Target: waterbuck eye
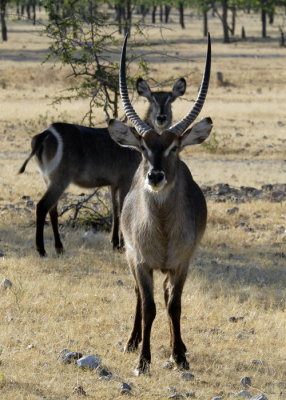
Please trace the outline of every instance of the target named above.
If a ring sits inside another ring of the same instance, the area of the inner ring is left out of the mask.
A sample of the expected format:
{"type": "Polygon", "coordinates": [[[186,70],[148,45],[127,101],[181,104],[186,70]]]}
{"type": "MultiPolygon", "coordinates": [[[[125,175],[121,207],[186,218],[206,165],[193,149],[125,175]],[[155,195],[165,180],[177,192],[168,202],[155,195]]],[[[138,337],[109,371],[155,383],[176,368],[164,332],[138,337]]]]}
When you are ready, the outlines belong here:
{"type": "Polygon", "coordinates": [[[178,146],[173,146],[175,147],[172,147],[171,151],[174,152],[176,152],[178,150],[178,146]]]}

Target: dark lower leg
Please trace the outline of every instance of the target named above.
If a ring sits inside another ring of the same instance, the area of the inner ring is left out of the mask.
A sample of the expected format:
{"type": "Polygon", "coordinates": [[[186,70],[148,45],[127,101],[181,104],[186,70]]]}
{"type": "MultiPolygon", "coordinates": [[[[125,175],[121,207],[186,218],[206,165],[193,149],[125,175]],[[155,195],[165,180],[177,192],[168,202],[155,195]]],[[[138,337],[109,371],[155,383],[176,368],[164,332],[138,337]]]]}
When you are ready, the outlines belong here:
{"type": "MultiPolygon", "coordinates": [[[[164,295],[165,304],[166,308],[168,307],[169,297],[169,280],[168,276],[167,276],[163,283],[164,295]]],[[[172,349],[173,343],[173,332],[171,320],[169,316],[168,315],[168,319],[170,334],[170,346],[172,349]]]]}
{"type": "Polygon", "coordinates": [[[37,204],[36,219],[36,248],[40,256],[44,257],[45,255],[46,257],[46,252],[44,246],[44,226],[45,220],[47,213],[48,210],[45,209],[41,201],[37,204]]]}
{"type": "Polygon", "coordinates": [[[136,299],[136,308],[134,322],[133,330],[132,331],[129,339],[125,348],[125,351],[130,352],[131,352],[137,349],[140,342],[141,342],[142,338],[142,319],[141,304],[141,300],[139,291],[137,287],[135,287],[136,299]]]}
{"type": "Polygon", "coordinates": [[[151,358],[150,339],[152,325],[156,315],[156,307],[153,299],[149,299],[148,303],[143,301],[143,308],[142,312],[143,316],[142,328],[143,334],[142,347],[139,359],[137,370],[138,373],[144,373],[149,371],[149,366],[151,362],[151,358]]]}
{"type": "Polygon", "coordinates": [[[51,209],[50,215],[55,237],[56,247],[63,248],[60,240],[58,231],[57,222],[56,205],[61,195],[64,191],[68,184],[68,181],[59,180],[52,183],[48,188],[46,192],[42,198],[37,205],[36,218],[36,244],[37,250],[41,256],[45,256],[46,254],[44,246],[44,225],[47,213],[51,209]]]}
{"type": "Polygon", "coordinates": [[[58,219],[57,204],[49,211],[50,217],[51,222],[54,235],[55,247],[57,254],[62,254],[64,250],[63,247],[60,237],[58,227],[58,219]]]}
{"type": "Polygon", "coordinates": [[[172,341],[172,356],[174,360],[181,368],[185,369],[189,369],[189,364],[187,360],[185,355],[186,351],[186,347],[181,337],[180,321],[181,311],[181,293],[177,295],[175,293],[170,299],[168,305],[168,311],[172,333],[171,337],[172,341]]]}

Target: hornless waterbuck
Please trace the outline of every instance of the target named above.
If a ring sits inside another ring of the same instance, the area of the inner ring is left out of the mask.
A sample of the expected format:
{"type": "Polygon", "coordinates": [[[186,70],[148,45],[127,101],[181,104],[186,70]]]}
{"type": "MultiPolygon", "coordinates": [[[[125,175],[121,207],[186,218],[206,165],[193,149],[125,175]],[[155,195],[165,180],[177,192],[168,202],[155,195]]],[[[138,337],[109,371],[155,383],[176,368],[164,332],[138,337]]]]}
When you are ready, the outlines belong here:
{"type": "MultiPolygon", "coordinates": [[[[91,188],[105,186],[111,186],[111,191],[113,211],[112,238],[113,248],[122,248],[122,239],[120,234],[119,219],[123,201],[130,187],[132,179],[141,159],[141,155],[137,152],[127,148],[120,147],[111,139],[107,128],[92,128],[64,123],[54,123],[42,133],[33,137],[31,145],[32,151],[18,172],[23,173],[29,160],[35,155],[42,174],[47,185],[47,190],[37,205],[36,224],[36,248],[41,256],[45,256],[44,239],[44,225],[47,213],[49,212],[54,235],[56,252],[59,254],[63,252],[63,247],[59,234],[58,225],[57,202],[70,183],[72,183],[84,188],[91,188]]],[[[149,107],[145,118],[148,123],[160,132],[169,127],[172,121],[172,114],[171,105],[174,100],[185,93],[186,82],[183,77],[175,83],[171,92],[164,91],[158,92],[152,92],[146,81],[140,78],[136,81],[138,94],[147,98],[149,102],[149,107]]]]}
{"type": "Polygon", "coordinates": [[[149,126],[138,117],[129,100],[126,82],[125,60],[127,36],[122,51],[120,73],[120,92],[124,110],[128,118],[135,126],[137,133],[132,132],[129,127],[118,120],[111,120],[109,124],[110,135],[118,144],[136,149],[142,154],[142,159],[133,179],[132,185],[124,201],[121,217],[121,227],[125,243],[127,259],[135,280],[135,289],[137,301],[133,330],[126,346],[127,352],[136,349],[142,340],[142,346],[138,366],[135,372],[137,374],[148,371],[151,360],[150,341],[151,327],[156,314],[156,309],[153,292],[153,270],[159,270],[166,274],[164,282],[164,296],[168,314],[171,338],[172,358],[182,369],[188,369],[189,365],[186,356],[186,346],[182,340],[180,331],[181,297],[191,258],[205,230],[207,214],[206,202],[203,194],[193,178],[186,164],[180,160],[179,153],[186,146],[201,143],[208,137],[212,128],[211,118],[206,118],[187,130],[191,123],[195,120],[202,108],[206,97],[210,77],[211,57],[211,48],[210,37],[208,37],[208,47],[204,75],[196,102],[186,117],[160,134],[157,130],[149,126]]]}

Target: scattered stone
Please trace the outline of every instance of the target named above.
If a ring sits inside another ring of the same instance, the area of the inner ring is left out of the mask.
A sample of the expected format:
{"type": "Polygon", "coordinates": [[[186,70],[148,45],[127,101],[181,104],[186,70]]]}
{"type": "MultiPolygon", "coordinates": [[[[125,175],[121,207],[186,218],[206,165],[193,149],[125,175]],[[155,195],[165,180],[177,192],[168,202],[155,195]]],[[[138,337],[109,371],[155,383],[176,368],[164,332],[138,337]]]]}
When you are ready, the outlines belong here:
{"type": "Polygon", "coordinates": [[[210,400],[222,400],[222,397],[214,397],[210,400]]]}
{"type": "Polygon", "coordinates": [[[74,394],[86,396],[86,393],[82,386],[76,386],[75,388],[74,386],[73,392],[74,394]]]}
{"type": "Polygon", "coordinates": [[[241,391],[235,394],[235,396],[239,397],[250,398],[252,397],[251,393],[247,391],[243,390],[241,390],[241,391]]]}
{"type": "Polygon", "coordinates": [[[26,195],[23,195],[23,197],[22,195],[20,199],[25,200],[30,200],[30,196],[26,195]]]}
{"type": "Polygon", "coordinates": [[[262,360],[254,359],[256,360],[252,360],[252,364],[255,365],[262,365],[263,363],[263,361],[262,360]]]}
{"type": "Polygon", "coordinates": [[[9,279],[5,278],[4,278],[0,285],[1,288],[5,290],[8,289],[10,289],[12,287],[12,283],[9,279]]]}
{"type": "Polygon", "coordinates": [[[33,208],[34,206],[34,201],[30,200],[26,201],[26,206],[29,207],[33,208]]]}
{"type": "Polygon", "coordinates": [[[91,355],[87,356],[85,356],[77,360],[76,362],[79,367],[84,368],[95,369],[99,367],[101,361],[99,356],[91,355]]]}
{"type": "Polygon", "coordinates": [[[174,363],[170,361],[167,361],[163,363],[162,366],[163,369],[173,369],[174,365],[174,363]]]}
{"type": "Polygon", "coordinates": [[[239,321],[239,320],[243,320],[245,318],[243,317],[239,317],[231,316],[233,317],[229,317],[229,322],[231,322],[235,323],[239,321]]]}
{"type": "Polygon", "coordinates": [[[97,374],[98,372],[99,376],[109,380],[110,378],[111,380],[112,374],[109,370],[108,370],[104,368],[98,367],[97,370],[97,374]]]}
{"type": "Polygon", "coordinates": [[[65,352],[61,357],[61,359],[64,364],[68,364],[75,363],[84,356],[83,355],[83,354],[79,352],[65,352]]]}
{"type": "Polygon", "coordinates": [[[174,387],[170,387],[167,389],[171,392],[175,392],[178,390],[174,387]]]}
{"type": "Polygon", "coordinates": [[[0,252],[0,257],[4,257],[5,256],[4,253],[0,252]]]}
{"type": "Polygon", "coordinates": [[[116,282],[115,282],[117,286],[123,286],[124,285],[122,281],[123,280],[116,280],[116,282]]]}
{"type": "MultiPolygon", "coordinates": [[[[251,330],[243,330],[243,331],[238,333],[236,336],[236,337],[240,339],[240,338],[244,338],[248,336],[248,335],[252,335],[256,332],[255,331],[254,329],[249,329],[251,330]]],[[[241,379],[241,384],[243,385],[242,381],[241,379]]],[[[243,377],[242,379],[244,379],[243,377]]]]}
{"type": "Polygon", "coordinates": [[[283,200],[284,200],[285,192],[281,190],[275,190],[277,191],[272,191],[271,194],[271,201],[278,202],[279,202],[283,200]]]}
{"type": "Polygon", "coordinates": [[[185,380],[191,380],[195,378],[195,377],[192,373],[184,372],[181,374],[181,378],[185,380]]]}
{"type": "Polygon", "coordinates": [[[122,382],[120,387],[121,389],[121,394],[131,394],[132,388],[130,385],[125,382],[122,382]]]}
{"type": "Polygon", "coordinates": [[[195,392],[186,392],[186,397],[196,397],[196,396],[195,392]]]}
{"type": "Polygon", "coordinates": [[[261,186],[262,190],[267,191],[269,192],[273,190],[273,185],[271,184],[265,184],[261,186]]]}
{"type": "Polygon", "coordinates": [[[273,202],[280,202],[286,200],[286,184],[268,184],[264,185],[259,189],[251,187],[243,186],[239,188],[230,187],[228,184],[217,184],[212,186],[202,185],[202,189],[206,197],[213,200],[217,202],[224,202],[228,201],[234,203],[244,203],[247,201],[264,199],[273,202]]]}
{"type": "Polygon", "coordinates": [[[286,258],[286,253],[282,252],[278,252],[274,253],[274,256],[277,257],[282,258],[286,258]]]}
{"type": "Polygon", "coordinates": [[[215,334],[217,334],[221,331],[217,328],[211,328],[210,331],[210,333],[215,334]]]}
{"type": "Polygon", "coordinates": [[[66,353],[70,352],[70,350],[66,348],[62,350],[61,350],[58,357],[60,360],[66,353]]]}
{"type": "Polygon", "coordinates": [[[29,345],[25,348],[29,349],[33,349],[35,346],[32,344],[29,345]]]}
{"type": "Polygon", "coordinates": [[[168,399],[180,399],[185,397],[181,394],[177,393],[176,393],[174,394],[173,394],[169,396],[168,395],[168,399]]]}
{"type": "Polygon", "coordinates": [[[234,207],[232,208],[227,210],[227,214],[231,215],[236,213],[240,210],[239,209],[238,207],[234,207]]]}
{"type": "Polygon", "coordinates": [[[268,398],[262,394],[252,397],[251,396],[251,400],[268,400],[268,398]]]}

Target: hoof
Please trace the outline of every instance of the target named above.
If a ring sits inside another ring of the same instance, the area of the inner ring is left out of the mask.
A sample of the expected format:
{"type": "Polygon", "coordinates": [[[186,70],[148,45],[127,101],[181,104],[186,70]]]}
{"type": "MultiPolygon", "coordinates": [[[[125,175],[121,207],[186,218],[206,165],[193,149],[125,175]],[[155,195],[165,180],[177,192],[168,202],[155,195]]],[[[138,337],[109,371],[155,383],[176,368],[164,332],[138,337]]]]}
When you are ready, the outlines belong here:
{"type": "Polygon", "coordinates": [[[146,375],[146,374],[150,374],[150,364],[149,362],[140,360],[138,365],[136,369],[134,370],[134,374],[135,376],[139,376],[143,374],[146,375]]]}
{"type": "Polygon", "coordinates": [[[131,353],[136,352],[136,351],[138,348],[138,344],[132,342],[130,343],[128,342],[125,347],[124,349],[124,353],[131,353]]]}
{"type": "Polygon", "coordinates": [[[113,244],[113,251],[117,251],[121,253],[123,253],[125,249],[124,245],[122,245],[116,244],[118,245],[113,244]]]}
{"type": "Polygon", "coordinates": [[[187,360],[184,361],[178,365],[180,369],[184,370],[188,370],[190,369],[189,364],[187,360]]]}
{"type": "Polygon", "coordinates": [[[189,363],[184,356],[180,361],[178,357],[175,358],[172,354],[170,357],[170,361],[176,363],[177,367],[177,369],[182,370],[190,370],[189,363]]]}
{"type": "Polygon", "coordinates": [[[149,375],[150,373],[150,367],[149,364],[147,368],[145,367],[144,369],[140,368],[139,367],[134,370],[134,374],[137,378],[138,377],[141,375],[149,375]]]}
{"type": "Polygon", "coordinates": [[[43,258],[47,257],[47,253],[44,251],[37,250],[39,254],[40,257],[43,258]]]}
{"type": "Polygon", "coordinates": [[[63,247],[58,247],[57,249],[56,247],[56,252],[58,256],[65,254],[63,253],[65,252],[63,247]]]}

